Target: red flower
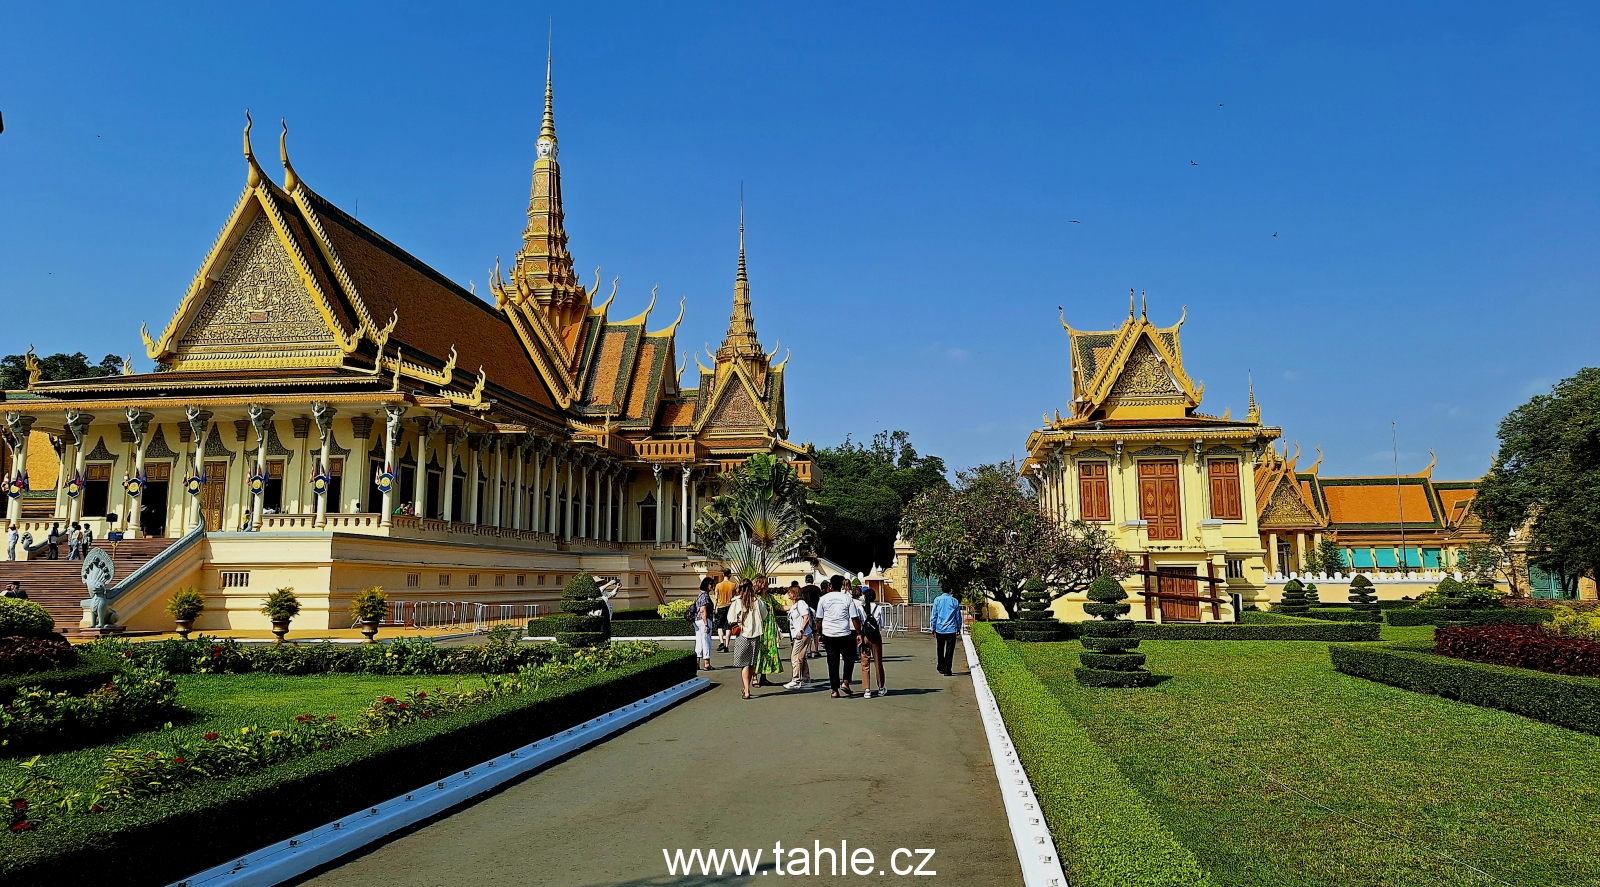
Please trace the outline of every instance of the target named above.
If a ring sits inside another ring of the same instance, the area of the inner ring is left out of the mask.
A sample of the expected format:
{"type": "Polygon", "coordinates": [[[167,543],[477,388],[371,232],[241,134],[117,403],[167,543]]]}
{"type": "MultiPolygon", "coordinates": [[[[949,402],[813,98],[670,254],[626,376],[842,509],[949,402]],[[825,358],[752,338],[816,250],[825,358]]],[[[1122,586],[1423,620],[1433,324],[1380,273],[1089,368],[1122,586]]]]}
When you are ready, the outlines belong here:
{"type": "Polygon", "coordinates": [[[181,756],[176,756],[172,759],[174,763],[180,763],[178,764],[184,763],[185,759],[181,756]]]}
{"type": "Polygon", "coordinates": [[[408,703],[400,702],[397,706],[398,708],[403,710],[409,708],[408,703]]]}
{"type": "Polygon", "coordinates": [[[208,741],[214,741],[219,738],[219,734],[215,732],[209,732],[204,735],[204,739],[208,741]]]}
{"type": "Polygon", "coordinates": [[[331,722],[332,721],[336,720],[336,716],[334,715],[328,715],[326,719],[331,722]]]}
{"type": "Polygon", "coordinates": [[[420,691],[416,694],[418,699],[423,699],[427,698],[427,693],[424,691],[420,691]]]}
{"type": "Polygon", "coordinates": [[[104,812],[104,808],[98,804],[92,804],[89,809],[89,812],[93,813],[97,813],[104,812]]]}
{"type": "Polygon", "coordinates": [[[15,810],[22,810],[27,808],[28,804],[26,800],[18,799],[13,801],[12,805],[15,810]]]}
{"type": "Polygon", "coordinates": [[[30,830],[34,828],[34,823],[30,820],[23,820],[12,825],[9,830],[13,832],[20,832],[30,830]]]}

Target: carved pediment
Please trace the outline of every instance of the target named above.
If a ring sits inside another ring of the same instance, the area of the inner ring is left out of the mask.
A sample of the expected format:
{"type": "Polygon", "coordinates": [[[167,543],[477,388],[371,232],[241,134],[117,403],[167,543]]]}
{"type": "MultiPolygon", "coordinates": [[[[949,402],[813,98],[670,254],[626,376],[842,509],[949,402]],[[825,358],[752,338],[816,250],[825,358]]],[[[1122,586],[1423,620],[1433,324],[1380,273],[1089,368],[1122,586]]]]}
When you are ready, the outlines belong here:
{"type": "Polygon", "coordinates": [[[100,436],[96,445],[85,457],[86,461],[91,462],[116,462],[119,457],[115,454],[111,453],[106,446],[104,437],[100,436]]]}
{"type": "Polygon", "coordinates": [[[335,340],[268,216],[260,213],[249,226],[206,295],[179,344],[180,353],[199,346],[209,350],[239,345],[241,349],[258,350],[262,346],[335,346],[335,340]]]}
{"type": "Polygon", "coordinates": [[[1184,395],[1147,339],[1141,339],[1130,354],[1108,396],[1107,401],[1122,401],[1136,399],[1157,399],[1180,398],[1184,395]]]}
{"type": "Polygon", "coordinates": [[[1287,479],[1278,485],[1262,514],[1260,520],[1261,526],[1299,526],[1318,525],[1319,521],[1306,506],[1293,483],[1287,479]]]}

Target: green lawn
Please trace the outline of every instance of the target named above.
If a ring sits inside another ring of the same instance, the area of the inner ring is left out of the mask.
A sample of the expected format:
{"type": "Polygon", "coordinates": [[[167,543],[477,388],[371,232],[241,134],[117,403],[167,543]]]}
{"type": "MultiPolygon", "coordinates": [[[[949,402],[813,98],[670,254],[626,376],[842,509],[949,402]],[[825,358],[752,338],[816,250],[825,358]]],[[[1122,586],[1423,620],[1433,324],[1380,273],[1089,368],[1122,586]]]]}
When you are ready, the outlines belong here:
{"type": "MultiPolygon", "coordinates": [[[[1518,887],[1600,885],[1600,853],[1595,853],[1595,827],[1600,821],[1600,739],[1509,714],[1381,685],[1333,671],[1325,642],[1143,642],[1150,670],[1169,679],[1145,690],[1098,690],[1079,687],[1073,677],[1080,643],[1010,644],[1041,680],[1092,733],[1170,829],[1222,886],[1340,885],[1473,885],[1497,882],[1435,854],[1440,851],[1518,887]],[[1330,813],[1297,792],[1339,812],[1330,813]]],[[[1433,628],[1384,628],[1385,640],[1428,642],[1433,628]]]]}
{"type": "MultiPolygon", "coordinates": [[[[293,676],[262,674],[233,674],[225,675],[176,675],[180,703],[189,710],[188,717],[176,721],[171,732],[159,730],[128,735],[98,746],[44,756],[40,762],[59,783],[87,791],[93,790],[102,761],[113,748],[164,748],[171,739],[181,736],[190,738],[209,732],[225,733],[253,724],[275,729],[298,714],[332,715],[349,719],[381,695],[393,695],[414,687],[428,688],[455,683],[456,676],[373,676],[348,674],[293,676]]],[[[16,769],[17,760],[0,760],[0,782],[5,782],[16,769]]]]}

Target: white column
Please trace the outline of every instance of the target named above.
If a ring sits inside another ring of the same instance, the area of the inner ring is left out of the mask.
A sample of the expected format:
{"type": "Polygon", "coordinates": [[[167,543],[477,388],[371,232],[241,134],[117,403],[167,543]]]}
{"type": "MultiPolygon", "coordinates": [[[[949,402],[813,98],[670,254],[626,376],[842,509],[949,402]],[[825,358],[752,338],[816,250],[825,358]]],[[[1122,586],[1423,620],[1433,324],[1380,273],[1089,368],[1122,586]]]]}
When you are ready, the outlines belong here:
{"type": "MultiPolygon", "coordinates": [[[[331,448],[333,440],[332,422],[337,410],[324,402],[314,402],[311,407],[313,416],[320,438],[320,445],[317,470],[323,472],[329,471],[331,448]]],[[[325,528],[327,512],[327,491],[316,495],[315,512],[315,528],[325,528]]],[[[350,466],[346,466],[344,476],[351,476],[350,466]]]]}
{"type": "Polygon", "coordinates": [[[662,468],[658,463],[651,466],[656,480],[656,508],[655,537],[653,541],[659,545],[662,541],[662,531],[670,515],[670,510],[666,506],[664,499],[665,491],[662,468]]]}
{"type": "Polygon", "coordinates": [[[70,460],[70,438],[66,436],[58,437],[51,435],[52,445],[58,447],[58,470],[55,502],[52,511],[52,517],[57,520],[64,520],[70,513],[70,507],[69,500],[65,493],[65,481],[70,460]]]}
{"type": "Polygon", "coordinates": [[[469,437],[468,446],[470,454],[466,468],[467,476],[464,483],[464,494],[466,498],[463,522],[471,524],[481,524],[481,496],[479,490],[479,480],[482,448],[484,444],[481,439],[476,441],[469,437]]]}
{"type": "Polygon", "coordinates": [[[529,506],[531,514],[530,529],[536,532],[542,531],[544,525],[543,502],[544,497],[543,472],[544,451],[546,447],[545,442],[536,436],[533,440],[533,479],[529,506]]]}
{"type": "Polygon", "coordinates": [[[591,458],[586,456],[581,462],[582,487],[581,500],[579,507],[580,537],[585,538],[590,538],[592,534],[591,522],[588,513],[591,458]]]}
{"type": "Polygon", "coordinates": [[[554,536],[560,536],[559,484],[561,457],[565,449],[564,445],[552,443],[550,450],[550,476],[548,484],[548,500],[547,507],[543,509],[545,513],[546,531],[554,536]]]}
{"type": "Polygon", "coordinates": [[[388,492],[382,494],[382,512],[380,518],[380,526],[392,526],[392,513],[394,509],[394,492],[399,480],[395,465],[396,451],[402,432],[402,420],[406,411],[404,406],[384,406],[386,421],[384,442],[385,448],[384,469],[395,473],[396,477],[388,492]]]}
{"type": "Polygon", "coordinates": [[[502,526],[502,507],[503,501],[502,492],[504,477],[504,449],[503,442],[498,436],[490,439],[494,454],[494,468],[491,483],[491,518],[488,525],[495,527],[502,526]]]}
{"type": "MultiPolygon", "coordinates": [[[[247,411],[257,436],[257,459],[256,474],[266,475],[266,442],[271,425],[272,410],[252,404],[247,411]]],[[[252,505],[253,525],[259,527],[262,515],[264,485],[262,492],[252,494],[252,505]]],[[[388,495],[385,493],[384,500],[385,505],[383,523],[388,524],[388,495]]]]}
{"type": "MultiPolygon", "coordinates": [[[[13,449],[13,473],[9,481],[26,474],[28,442],[32,427],[36,420],[34,416],[8,412],[6,416],[8,428],[16,443],[13,449]]],[[[7,516],[11,525],[17,524],[21,517],[21,498],[12,498],[8,497],[7,516]]]]}
{"type": "Polygon", "coordinates": [[[512,507],[512,528],[519,531],[526,529],[524,519],[526,492],[524,483],[526,458],[527,454],[525,438],[519,440],[515,448],[515,461],[516,467],[513,484],[512,507]]]}
{"type": "Polygon", "coordinates": [[[454,473],[458,449],[461,438],[458,427],[446,428],[447,440],[443,451],[444,459],[444,467],[442,479],[442,519],[448,524],[452,523],[454,500],[454,473]]]}
{"type": "Polygon", "coordinates": [[[607,541],[614,541],[613,527],[615,518],[615,507],[614,484],[615,466],[608,465],[604,474],[606,495],[605,493],[606,509],[603,537],[607,541]]]}
{"type": "MultiPolygon", "coordinates": [[[[87,449],[86,444],[89,427],[95,417],[72,410],[67,415],[67,429],[74,447],[74,474],[81,476],[86,467],[87,449]]],[[[69,501],[68,521],[81,519],[83,506],[83,493],[81,489],[78,497],[69,501]]]]}
{"type": "Polygon", "coordinates": [[[564,526],[563,533],[563,538],[568,541],[572,540],[574,527],[573,518],[573,509],[575,496],[574,483],[574,471],[573,460],[569,458],[566,462],[566,474],[564,490],[565,494],[565,503],[563,521],[564,526]]]}
{"type": "MultiPolygon", "coordinates": [[[[185,410],[186,419],[190,429],[193,447],[191,472],[193,477],[199,477],[203,474],[204,446],[204,439],[212,413],[196,406],[188,406],[185,410]]],[[[201,525],[204,521],[203,507],[205,490],[203,484],[198,493],[192,496],[191,511],[194,520],[184,529],[201,525]]]]}
{"type": "Polygon", "coordinates": [[[689,537],[689,500],[690,486],[692,467],[686,463],[682,468],[680,505],[682,530],[679,539],[680,544],[687,544],[689,537]]]}
{"type": "Polygon", "coordinates": [[[417,420],[419,436],[419,451],[414,494],[414,507],[416,515],[419,519],[426,518],[428,505],[427,488],[427,469],[430,453],[431,443],[441,427],[437,414],[417,420]]]}
{"type": "MultiPolygon", "coordinates": [[[[148,424],[152,416],[135,407],[129,407],[125,413],[134,441],[133,474],[142,474],[145,450],[148,439],[148,424]]],[[[138,538],[140,500],[128,494],[124,486],[122,515],[124,532],[131,533],[130,538],[138,538]]]]}

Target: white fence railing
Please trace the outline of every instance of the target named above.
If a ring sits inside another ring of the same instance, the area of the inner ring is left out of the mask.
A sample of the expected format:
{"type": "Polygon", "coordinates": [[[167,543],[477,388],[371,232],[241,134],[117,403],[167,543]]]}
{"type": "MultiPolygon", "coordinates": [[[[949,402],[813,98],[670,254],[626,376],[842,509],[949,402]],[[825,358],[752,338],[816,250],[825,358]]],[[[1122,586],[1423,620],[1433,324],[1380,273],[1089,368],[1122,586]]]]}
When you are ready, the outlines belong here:
{"type": "Polygon", "coordinates": [[[932,604],[902,604],[883,604],[884,616],[884,632],[890,636],[901,633],[931,633],[930,624],[932,604]]]}
{"type": "Polygon", "coordinates": [[[516,604],[491,604],[443,600],[403,600],[391,602],[389,624],[420,629],[454,629],[484,632],[501,625],[525,626],[528,620],[544,615],[545,604],[526,603],[516,604]]]}

